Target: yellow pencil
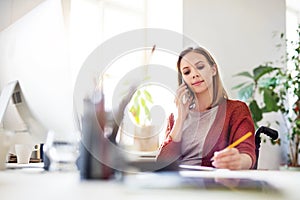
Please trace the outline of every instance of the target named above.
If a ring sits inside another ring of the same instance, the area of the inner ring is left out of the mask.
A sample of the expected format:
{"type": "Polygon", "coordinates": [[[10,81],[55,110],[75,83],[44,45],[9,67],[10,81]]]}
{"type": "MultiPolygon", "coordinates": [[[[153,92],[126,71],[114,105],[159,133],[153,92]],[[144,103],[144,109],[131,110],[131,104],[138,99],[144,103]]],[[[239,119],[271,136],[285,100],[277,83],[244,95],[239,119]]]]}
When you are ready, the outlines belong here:
{"type": "MultiPolygon", "coordinates": [[[[239,144],[244,141],[253,134],[250,132],[247,133],[237,140],[225,148],[228,149],[229,149],[233,148],[239,144]]],[[[211,159],[211,161],[214,161],[214,155],[211,159]]]]}
{"type": "Polygon", "coordinates": [[[233,148],[245,140],[253,134],[250,132],[247,133],[237,140],[228,146],[227,149],[233,148]]]}

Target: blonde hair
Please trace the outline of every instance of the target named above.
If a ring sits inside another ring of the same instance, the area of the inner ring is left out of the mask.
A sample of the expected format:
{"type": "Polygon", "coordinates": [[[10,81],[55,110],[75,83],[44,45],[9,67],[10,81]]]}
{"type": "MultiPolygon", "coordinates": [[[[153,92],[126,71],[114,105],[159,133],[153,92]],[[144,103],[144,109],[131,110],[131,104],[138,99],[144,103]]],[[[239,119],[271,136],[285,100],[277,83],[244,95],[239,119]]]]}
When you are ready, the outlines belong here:
{"type": "Polygon", "coordinates": [[[228,97],[227,93],[225,90],[223,86],[223,84],[219,74],[218,67],[217,63],[216,63],[214,58],[212,56],[207,50],[202,47],[198,47],[192,48],[194,47],[189,47],[181,52],[178,59],[177,63],[178,77],[178,84],[180,85],[182,82],[182,74],[180,68],[180,64],[183,57],[187,54],[191,52],[193,52],[198,53],[202,55],[206,58],[208,62],[211,67],[215,65],[216,69],[216,74],[213,78],[213,98],[212,102],[211,107],[213,107],[217,105],[224,100],[229,98],[228,97]]]}

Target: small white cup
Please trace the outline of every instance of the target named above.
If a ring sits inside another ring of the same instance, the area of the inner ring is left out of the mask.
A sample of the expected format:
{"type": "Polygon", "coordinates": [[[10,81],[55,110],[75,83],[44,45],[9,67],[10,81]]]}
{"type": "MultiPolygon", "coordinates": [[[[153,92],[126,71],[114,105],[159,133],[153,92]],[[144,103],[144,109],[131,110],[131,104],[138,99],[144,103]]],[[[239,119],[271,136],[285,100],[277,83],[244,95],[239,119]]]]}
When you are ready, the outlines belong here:
{"type": "Polygon", "coordinates": [[[15,151],[17,158],[17,163],[20,164],[27,164],[29,163],[32,152],[35,151],[39,150],[38,145],[24,144],[15,144],[15,151]]]}

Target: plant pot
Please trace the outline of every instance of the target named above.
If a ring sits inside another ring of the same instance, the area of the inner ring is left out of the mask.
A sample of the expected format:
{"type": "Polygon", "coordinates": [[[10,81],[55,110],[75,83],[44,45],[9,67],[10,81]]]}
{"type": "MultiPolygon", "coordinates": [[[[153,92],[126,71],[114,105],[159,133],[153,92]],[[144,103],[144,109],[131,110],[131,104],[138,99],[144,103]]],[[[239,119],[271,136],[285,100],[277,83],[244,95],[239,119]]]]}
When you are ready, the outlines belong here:
{"type": "Polygon", "coordinates": [[[159,143],[159,134],[157,134],[155,130],[155,126],[136,126],[135,128],[134,139],[134,143],[135,149],[139,150],[140,151],[155,151],[158,149],[159,143]]]}

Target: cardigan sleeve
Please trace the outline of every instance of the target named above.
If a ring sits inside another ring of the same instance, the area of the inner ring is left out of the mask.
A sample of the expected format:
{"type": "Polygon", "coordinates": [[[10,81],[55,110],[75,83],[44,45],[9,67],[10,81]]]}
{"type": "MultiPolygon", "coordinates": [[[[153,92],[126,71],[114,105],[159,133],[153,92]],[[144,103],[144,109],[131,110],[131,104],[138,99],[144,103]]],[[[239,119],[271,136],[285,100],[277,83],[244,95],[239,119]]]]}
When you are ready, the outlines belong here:
{"type": "Polygon", "coordinates": [[[247,133],[250,132],[253,134],[247,139],[241,143],[236,147],[239,151],[240,153],[244,153],[249,155],[251,157],[252,161],[252,167],[250,168],[253,168],[256,162],[255,143],[255,129],[253,119],[252,119],[250,111],[247,105],[243,102],[239,101],[236,101],[232,104],[234,104],[231,115],[230,120],[230,124],[231,128],[230,132],[229,141],[230,145],[232,143],[247,133]]]}
{"type": "Polygon", "coordinates": [[[174,116],[172,112],[168,119],[168,125],[166,131],[165,139],[161,145],[159,149],[159,152],[157,156],[156,157],[156,161],[159,162],[170,162],[170,163],[175,161],[179,158],[180,154],[181,142],[174,142],[169,134],[170,134],[171,131],[174,125],[174,116]]]}

